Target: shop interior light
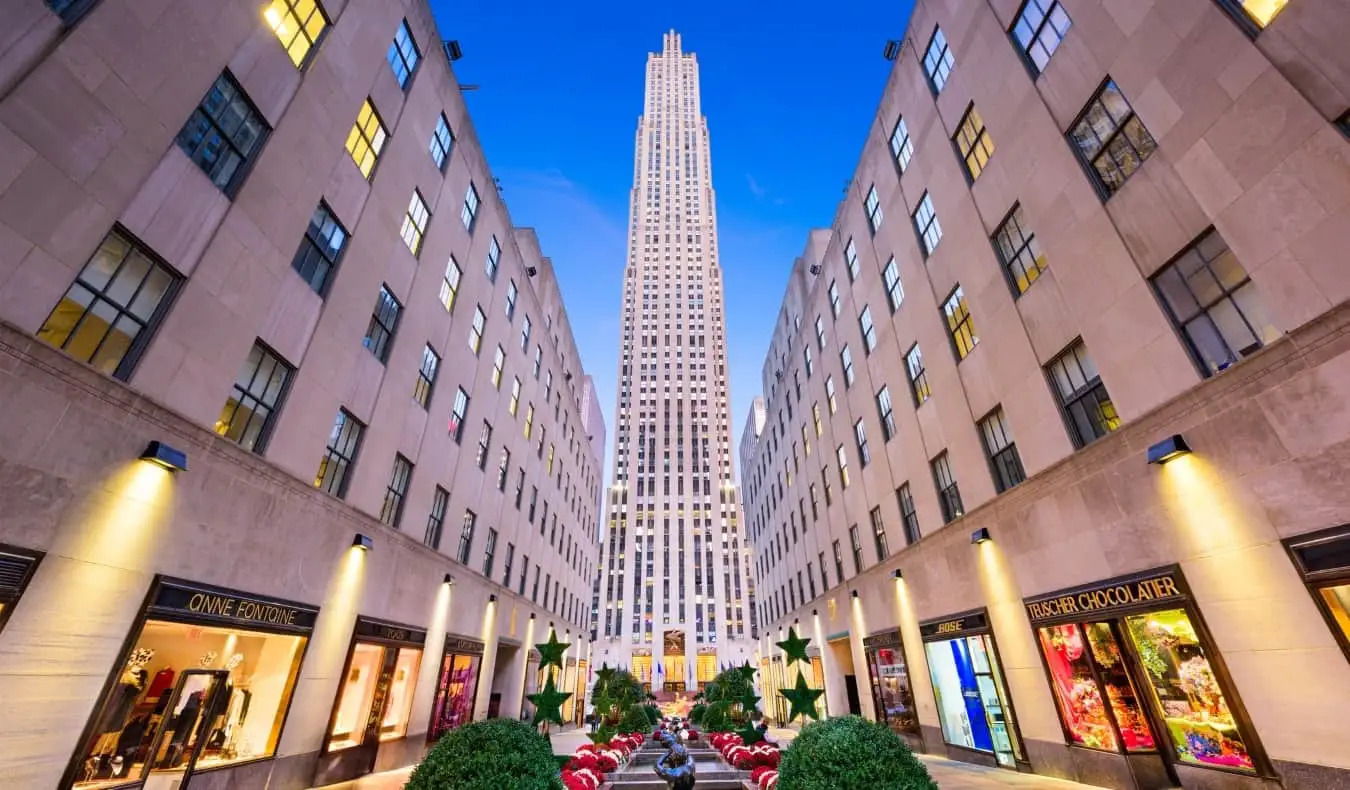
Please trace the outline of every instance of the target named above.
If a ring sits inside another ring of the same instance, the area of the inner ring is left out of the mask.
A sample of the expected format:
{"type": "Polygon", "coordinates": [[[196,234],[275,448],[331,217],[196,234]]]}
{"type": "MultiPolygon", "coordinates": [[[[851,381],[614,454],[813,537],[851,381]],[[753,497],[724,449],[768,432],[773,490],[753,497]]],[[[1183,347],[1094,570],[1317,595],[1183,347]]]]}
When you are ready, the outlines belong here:
{"type": "Polygon", "coordinates": [[[365,534],[357,533],[353,539],[352,546],[364,551],[370,551],[373,547],[373,540],[365,534]]]}
{"type": "Polygon", "coordinates": [[[903,578],[901,569],[897,568],[893,572],[893,579],[899,580],[903,578]]]}
{"type": "Polygon", "coordinates": [[[1191,449],[1183,437],[1177,433],[1149,447],[1147,457],[1149,464],[1164,464],[1176,458],[1190,453],[1191,449]]]}
{"type": "Polygon", "coordinates": [[[446,573],[444,576],[443,583],[447,585],[455,585],[455,578],[452,574],[446,573]]]}
{"type": "Polygon", "coordinates": [[[990,530],[986,527],[981,527],[973,532],[971,536],[971,544],[979,544],[991,540],[990,530]]]}
{"type": "Polygon", "coordinates": [[[160,441],[151,441],[145,451],[141,454],[140,459],[157,465],[171,472],[187,471],[188,467],[187,454],[160,441]]]}

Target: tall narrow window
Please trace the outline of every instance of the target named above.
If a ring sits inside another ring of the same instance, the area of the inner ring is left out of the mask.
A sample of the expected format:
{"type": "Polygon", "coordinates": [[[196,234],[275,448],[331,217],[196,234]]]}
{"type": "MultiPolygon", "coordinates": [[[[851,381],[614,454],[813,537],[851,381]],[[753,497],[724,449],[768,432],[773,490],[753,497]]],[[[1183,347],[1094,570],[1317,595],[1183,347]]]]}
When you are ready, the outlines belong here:
{"type": "Polygon", "coordinates": [[[476,305],[469,335],[468,344],[473,353],[476,355],[480,352],[485,327],[486,317],[481,307],[476,305]]]}
{"type": "Polygon", "coordinates": [[[1011,29],[1012,37],[1037,75],[1043,70],[1071,27],[1071,21],[1058,0],[1026,0],[1011,29]]]}
{"type": "Polygon", "coordinates": [[[849,275],[850,281],[855,281],[859,274],[859,265],[857,249],[853,239],[851,237],[846,244],[844,255],[846,264],[849,275]]]}
{"type": "Polygon", "coordinates": [[[403,20],[396,30],[395,35],[387,54],[387,58],[399,86],[406,90],[420,59],[420,53],[414,41],[406,20],[403,20]]]}
{"type": "Polygon", "coordinates": [[[934,478],[944,522],[948,523],[962,516],[964,513],[958,486],[951,469],[947,453],[943,452],[931,461],[934,478]]]}
{"type": "Polygon", "coordinates": [[[273,0],[263,12],[264,18],[297,68],[303,68],[312,50],[318,43],[329,24],[323,9],[315,0],[273,0]]]}
{"type": "Polygon", "coordinates": [[[439,296],[441,302],[447,311],[452,311],[457,296],[462,276],[462,270],[452,255],[447,261],[439,296]]]}
{"type": "Polygon", "coordinates": [[[891,398],[887,387],[883,386],[876,394],[876,401],[878,406],[884,441],[889,442],[897,433],[891,398]]]}
{"type": "Polygon", "coordinates": [[[439,549],[443,530],[446,511],[448,507],[448,492],[438,485],[434,491],[433,500],[424,534],[424,544],[434,549],[439,549]]]}
{"type": "Polygon", "coordinates": [[[442,113],[438,118],[429,146],[430,155],[439,170],[445,171],[454,143],[454,138],[445,115],[442,113]]]}
{"type": "Polygon", "coordinates": [[[849,538],[855,574],[861,573],[864,566],[863,562],[861,542],[858,527],[855,523],[849,527],[849,538]]]}
{"type": "Polygon", "coordinates": [[[372,104],[371,100],[367,99],[358,113],[358,117],[344,145],[363,176],[369,179],[386,143],[388,136],[386,128],[372,104]]]}
{"type": "Polygon", "coordinates": [[[898,271],[898,264],[892,255],[883,272],[883,279],[887,291],[889,308],[892,314],[896,312],[902,304],[904,299],[904,293],[898,271]]]}
{"type": "Polygon", "coordinates": [[[429,212],[423,198],[418,190],[414,189],[401,228],[400,234],[409,250],[415,256],[419,255],[429,219],[429,212]]]}
{"type": "Polygon", "coordinates": [[[180,131],[176,139],[178,145],[218,188],[231,198],[236,194],[246,173],[270,132],[270,128],[230,73],[226,72],[218,77],[180,131]]]}
{"type": "Polygon", "coordinates": [[[382,285],[378,294],[373,314],[362,344],[382,363],[387,362],[389,352],[397,327],[401,311],[401,305],[386,286],[382,285]]]}
{"type": "Polygon", "coordinates": [[[424,410],[428,407],[434,387],[440,360],[434,349],[429,344],[424,347],[424,351],[414,387],[414,399],[424,410]]]}
{"type": "Polygon", "coordinates": [[[1107,198],[1113,195],[1156,149],[1157,144],[1114,82],[1108,79],[1071,129],[1070,139],[1079,155],[1090,167],[1095,174],[1098,187],[1107,198]]]}
{"type": "Polygon", "coordinates": [[[923,60],[923,65],[931,90],[935,95],[940,93],[944,87],[954,66],[954,60],[943,33],[939,26],[935,31],[926,50],[923,60]]]}
{"type": "Polygon", "coordinates": [[[854,430],[857,447],[860,460],[860,466],[864,468],[870,463],[870,453],[865,428],[865,421],[860,417],[854,424],[854,430]]]}
{"type": "MultiPolygon", "coordinates": [[[[475,224],[479,206],[479,196],[477,191],[475,185],[471,182],[467,189],[462,208],[461,217],[464,228],[472,233],[475,224]]],[[[492,274],[495,276],[495,267],[492,274]]]]}
{"type": "Polygon", "coordinates": [[[1183,336],[1193,357],[1203,368],[1206,376],[1218,372],[1280,337],[1281,333],[1272,323],[1261,296],[1245,270],[1216,230],[1211,229],[1180,255],[1153,276],[1152,283],[1164,303],[1173,322],[1183,336]]]}
{"type": "Polygon", "coordinates": [[[864,342],[865,352],[868,356],[875,348],[877,343],[875,326],[870,311],[870,306],[864,306],[859,318],[861,334],[864,342]]]}
{"type": "Polygon", "coordinates": [[[895,491],[902,518],[902,523],[907,544],[912,544],[918,541],[921,535],[918,519],[910,488],[908,483],[904,483],[895,491]]]}
{"type": "Polygon", "coordinates": [[[461,564],[468,565],[469,559],[476,522],[476,514],[471,510],[466,509],[463,516],[457,555],[457,559],[461,564]]]}
{"type": "MultiPolygon", "coordinates": [[[[489,282],[495,282],[500,265],[501,248],[494,233],[490,239],[488,251],[485,260],[485,272],[489,282]]],[[[475,191],[475,206],[477,205],[475,191]]]]}
{"type": "Polygon", "coordinates": [[[514,279],[509,281],[504,303],[504,311],[509,323],[513,319],[516,307],[518,292],[514,279]]]}
{"type": "Polygon", "coordinates": [[[482,427],[476,448],[475,465],[480,470],[485,470],[493,428],[491,424],[485,420],[482,427]]]}
{"type": "Polygon", "coordinates": [[[816,437],[818,438],[822,436],[823,430],[823,419],[818,404],[813,402],[812,407],[813,423],[816,437]]]}
{"type": "Polygon", "coordinates": [[[875,184],[870,188],[865,200],[865,206],[870,230],[874,235],[881,225],[883,220],[883,214],[875,184]]]}
{"type": "Polygon", "coordinates": [[[832,280],[828,287],[828,295],[831,307],[833,317],[837,319],[841,311],[841,298],[835,281],[832,280]]]}
{"type": "Polygon", "coordinates": [[[823,351],[825,343],[825,329],[822,316],[818,315],[815,321],[815,329],[818,349],[823,351]]]}
{"type": "Polygon", "coordinates": [[[829,409],[829,413],[833,415],[837,410],[837,403],[835,389],[832,376],[827,376],[825,383],[825,387],[827,398],[827,404],[829,409]]]}
{"type": "Polygon", "coordinates": [[[527,314],[523,320],[520,341],[520,347],[522,351],[527,350],[532,330],[532,322],[527,314]]]}
{"type": "Polygon", "coordinates": [[[813,374],[813,361],[811,351],[809,346],[803,346],[803,352],[804,368],[808,379],[813,374]]]}
{"type": "Polygon", "coordinates": [[[921,352],[919,347],[916,343],[906,354],[906,367],[916,405],[922,405],[932,395],[927,379],[921,352]]]}
{"type": "Polygon", "coordinates": [[[116,228],[108,234],[37,332],[39,339],[117,379],[128,380],[154,329],[166,314],[181,283],[180,276],[116,228]]]}
{"type": "Polygon", "coordinates": [[[1077,447],[1082,447],[1118,428],[1121,422],[1115,407],[1084,345],[1080,339],[1047,366],[1047,371],[1057,393],[1071,437],[1077,447]]]}
{"type": "Polygon", "coordinates": [[[457,388],[448,426],[449,434],[457,445],[461,441],[469,404],[469,397],[463,388],[457,388]]]}
{"type": "Polygon", "coordinates": [[[507,482],[509,475],[509,467],[511,458],[511,454],[509,448],[504,446],[499,466],[496,485],[498,491],[505,491],[507,482]]]}
{"type": "Polygon", "coordinates": [[[855,374],[849,346],[845,344],[841,351],[840,356],[846,389],[853,385],[855,378],[855,374]]]}
{"type": "Polygon", "coordinates": [[[401,520],[403,509],[413,465],[402,454],[396,454],[392,468],[390,481],[387,487],[381,510],[380,519],[385,524],[397,528],[401,520]]]}
{"type": "Polygon", "coordinates": [[[845,574],[840,543],[837,539],[832,542],[833,557],[836,571],[837,580],[841,583],[845,578],[845,574]]]}
{"type": "Polygon", "coordinates": [[[912,217],[915,229],[918,235],[925,258],[933,253],[941,240],[942,232],[929,193],[925,191],[918,204],[912,217]]]}
{"type": "Polygon", "coordinates": [[[996,231],[994,239],[994,245],[1004,266],[1010,284],[1013,288],[1015,296],[1026,292],[1032,284],[1048,266],[1044,252],[1027,222],[1021,206],[1017,205],[996,231]]]}
{"type": "Polygon", "coordinates": [[[960,123],[953,140],[964,162],[966,172],[972,183],[982,173],[994,151],[994,145],[979,113],[972,102],[960,123]]]}
{"type": "Polygon", "coordinates": [[[339,409],[323,456],[314,483],[316,488],[341,498],[345,496],[351,467],[355,462],[359,448],[360,441],[365,426],[344,409],[339,409]]]}
{"type": "Polygon", "coordinates": [[[292,267],[310,286],[313,291],[321,296],[326,295],[332,272],[344,251],[348,237],[347,232],[324,202],[320,202],[312,216],[303,238],[292,260],[292,267]]]}
{"type": "Polygon", "coordinates": [[[505,352],[502,346],[498,345],[495,352],[493,366],[491,374],[491,379],[494,389],[500,390],[504,370],[505,352]]]}
{"type": "Polygon", "coordinates": [[[850,486],[851,479],[848,468],[848,462],[845,448],[842,443],[837,446],[836,451],[841,489],[846,489],[850,486]]]}
{"type": "Polygon", "coordinates": [[[874,538],[874,542],[878,562],[882,562],[889,556],[888,545],[885,527],[882,517],[881,508],[878,506],[871,509],[869,513],[869,518],[874,538]]]}
{"type": "Polygon", "coordinates": [[[520,379],[514,376],[508,408],[509,413],[514,417],[518,412],[520,397],[522,386],[520,379]]]}
{"type": "Polygon", "coordinates": [[[1001,493],[1023,482],[1026,477],[1009,427],[1001,407],[980,422],[979,426],[985,449],[991,465],[996,490],[1001,493]]]}
{"type": "Polygon", "coordinates": [[[255,343],[242,367],[230,394],[214,427],[216,433],[254,452],[262,453],[274,427],[278,406],[285,393],[294,369],[260,342],[255,343]]]}
{"type": "Polygon", "coordinates": [[[890,147],[899,171],[903,174],[913,156],[913,146],[904,120],[902,116],[897,121],[890,138],[890,147]]]}
{"type": "Polygon", "coordinates": [[[959,361],[970,354],[978,343],[978,339],[962,289],[958,285],[943,305],[943,311],[955,351],[959,361]]]}

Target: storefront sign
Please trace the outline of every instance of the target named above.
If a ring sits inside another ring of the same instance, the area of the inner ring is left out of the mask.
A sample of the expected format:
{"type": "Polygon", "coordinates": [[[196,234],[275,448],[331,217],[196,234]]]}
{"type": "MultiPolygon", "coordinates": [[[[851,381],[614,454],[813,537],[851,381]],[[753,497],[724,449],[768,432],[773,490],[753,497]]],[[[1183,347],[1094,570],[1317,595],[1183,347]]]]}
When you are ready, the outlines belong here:
{"type": "Polygon", "coordinates": [[[1031,623],[1064,618],[1071,618],[1085,614],[1096,614],[1116,609],[1129,608],[1156,602],[1172,602],[1186,595],[1177,570],[1170,570],[1163,572],[1152,572],[1144,576],[1110,580],[1082,588],[1059,592],[1025,603],[1031,623]]]}
{"type": "Polygon", "coordinates": [[[480,641],[453,635],[447,635],[445,641],[445,652],[456,654],[481,655],[485,652],[485,645],[480,641]]]}
{"type": "Polygon", "coordinates": [[[864,638],[863,643],[864,649],[897,648],[901,646],[901,633],[897,630],[875,634],[864,638]]]}
{"type": "Polygon", "coordinates": [[[296,603],[207,586],[161,579],[149,611],[153,614],[181,619],[210,621],[264,629],[308,632],[313,630],[319,609],[296,603]]]}
{"type": "Polygon", "coordinates": [[[359,640],[375,640],[408,644],[421,645],[425,643],[426,635],[425,630],[412,628],[407,626],[379,621],[365,618],[358,618],[356,626],[356,635],[359,640]]]}
{"type": "Polygon", "coordinates": [[[920,625],[920,631],[923,638],[930,641],[956,638],[972,633],[987,631],[989,627],[987,613],[981,610],[959,616],[931,622],[920,625]]]}

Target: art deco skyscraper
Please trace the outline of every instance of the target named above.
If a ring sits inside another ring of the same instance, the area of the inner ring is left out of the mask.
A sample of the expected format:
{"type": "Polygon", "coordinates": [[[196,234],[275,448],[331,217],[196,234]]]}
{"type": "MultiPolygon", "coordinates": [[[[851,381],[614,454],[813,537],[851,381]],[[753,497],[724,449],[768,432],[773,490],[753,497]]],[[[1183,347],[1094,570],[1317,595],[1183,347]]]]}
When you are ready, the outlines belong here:
{"type": "Polygon", "coordinates": [[[672,30],[664,36],[662,51],[647,56],[644,109],[636,132],[628,259],[624,279],[622,338],[612,483],[607,499],[607,524],[595,611],[598,636],[592,663],[627,666],[656,689],[688,687],[710,678],[723,663],[751,659],[754,609],[731,448],[724,311],[707,124],[701,113],[697,57],[681,50],[680,36],[672,30]]]}

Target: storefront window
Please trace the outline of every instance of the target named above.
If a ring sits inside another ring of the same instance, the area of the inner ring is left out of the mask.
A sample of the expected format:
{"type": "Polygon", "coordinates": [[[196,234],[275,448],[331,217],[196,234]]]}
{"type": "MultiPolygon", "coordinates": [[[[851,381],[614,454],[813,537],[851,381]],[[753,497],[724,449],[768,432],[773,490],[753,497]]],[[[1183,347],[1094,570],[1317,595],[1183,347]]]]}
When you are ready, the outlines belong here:
{"type": "Polygon", "coordinates": [[[212,768],[273,756],[316,610],[285,607],[206,588],[199,589],[162,582],[148,616],[131,640],[132,648],[122,661],[115,682],[98,707],[91,736],[75,759],[73,787],[87,789],[118,786],[157,775],[212,768]],[[255,627],[207,624],[207,620],[249,620],[255,627]],[[302,634],[265,632],[268,624],[306,631],[302,634]],[[168,617],[199,621],[176,622],[168,617]]]}
{"type": "Polygon", "coordinates": [[[1042,627],[1037,631],[1063,721],[1073,743],[1095,749],[1119,751],[1122,741],[1127,751],[1154,750],[1154,740],[1125,667],[1118,643],[1109,622],[1042,627]]]}
{"type": "Polygon", "coordinates": [[[1296,566],[1314,594],[1318,604],[1339,642],[1350,658],[1350,526],[1341,526],[1286,541],[1296,566]]]}
{"type": "Polygon", "coordinates": [[[1014,719],[1001,672],[996,660],[991,636],[987,633],[962,635],[947,639],[935,638],[976,628],[987,629],[987,615],[979,613],[956,620],[920,626],[926,640],[925,649],[945,740],[955,746],[992,753],[1000,765],[1013,768],[1021,757],[1020,745],[1016,739],[1014,719]]]}
{"type": "Polygon", "coordinates": [[[330,754],[366,744],[376,744],[405,737],[425,639],[425,631],[359,617],[356,626],[356,641],[353,645],[334,709],[326,750],[330,754]]]}
{"type": "Polygon", "coordinates": [[[406,735],[413,698],[414,689],[422,654],[421,649],[398,648],[389,691],[389,698],[379,732],[379,740],[386,741],[401,738],[406,735]]]}
{"type": "Polygon", "coordinates": [[[1350,584],[1321,587],[1318,591],[1333,620],[1339,629],[1342,637],[1350,640],[1350,584]]]}
{"type": "MultiPolygon", "coordinates": [[[[818,689],[825,689],[825,681],[822,658],[818,655],[811,655],[811,664],[814,680],[812,687],[818,689]]],[[[827,710],[826,695],[822,694],[817,698],[816,707],[819,718],[822,720],[827,717],[827,710]]]]}
{"type": "Polygon", "coordinates": [[[472,721],[483,647],[481,643],[448,638],[445,653],[442,660],[436,696],[433,706],[432,723],[429,729],[429,738],[434,741],[446,732],[472,721]]]}
{"type": "Polygon", "coordinates": [[[1254,763],[1217,680],[1213,669],[1188,614],[1181,608],[1124,617],[1129,637],[1145,671],[1150,691],[1166,725],[1176,756],[1184,763],[1254,771],[1254,763]]]}
{"type": "Polygon", "coordinates": [[[919,729],[908,673],[900,647],[877,648],[869,654],[869,669],[874,687],[878,712],[893,729],[902,732],[917,734],[919,729]]]}
{"type": "Polygon", "coordinates": [[[22,593],[32,575],[42,554],[0,544],[0,628],[2,628],[14,604],[22,593]]]}
{"type": "Polygon", "coordinates": [[[328,746],[329,751],[335,751],[359,745],[365,737],[367,719],[373,703],[379,675],[384,662],[384,647],[371,644],[358,644],[354,647],[341,691],[328,746]]]}

